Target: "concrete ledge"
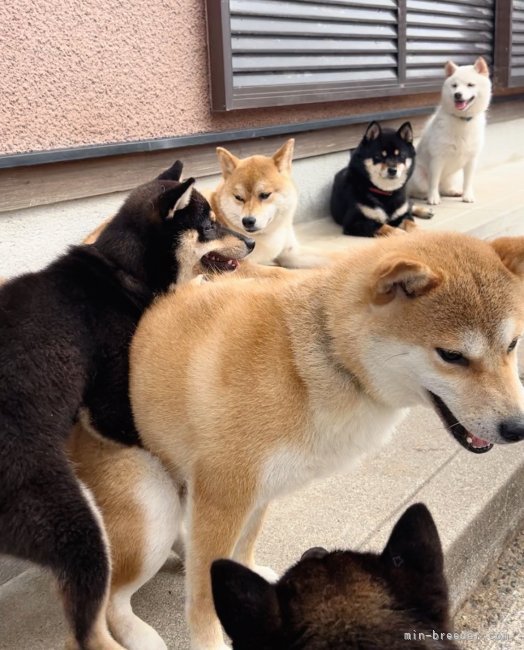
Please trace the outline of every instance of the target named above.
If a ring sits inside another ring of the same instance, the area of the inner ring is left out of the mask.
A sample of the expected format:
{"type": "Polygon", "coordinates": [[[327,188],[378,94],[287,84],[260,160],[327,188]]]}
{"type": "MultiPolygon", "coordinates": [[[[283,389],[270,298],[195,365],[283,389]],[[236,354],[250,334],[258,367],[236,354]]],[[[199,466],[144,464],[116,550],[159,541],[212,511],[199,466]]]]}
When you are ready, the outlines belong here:
{"type": "MultiPolygon", "coordinates": [[[[517,235],[517,229],[524,234],[524,188],[521,162],[524,158],[524,119],[492,124],[488,128],[485,148],[480,160],[475,182],[477,202],[473,204],[463,204],[460,199],[447,199],[435,209],[436,217],[428,222],[421,222],[423,227],[457,229],[484,237],[503,232],[504,227],[517,235]]],[[[115,213],[127,193],[114,194],[7,212],[0,214],[0,276],[7,276],[39,269],[65,250],[68,245],[78,242],[105,219],[115,213]]],[[[315,230],[318,220],[327,217],[331,185],[334,174],[348,162],[348,152],[340,152],[298,160],[294,164],[294,177],[299,189],[299,204],[295,220],[304,230],[307,240],[317,233],[323,237],[327,233],[315,230]]],[[[209,176],[198,180],[198,188],[213,188],[217,182],[218,176],[209,176]]],[[[339,236],[340,230],[333,225],[329,232],[339,236]]],[[[338,247],[348,245],[348,238],[341,238],[338,247]]]]}

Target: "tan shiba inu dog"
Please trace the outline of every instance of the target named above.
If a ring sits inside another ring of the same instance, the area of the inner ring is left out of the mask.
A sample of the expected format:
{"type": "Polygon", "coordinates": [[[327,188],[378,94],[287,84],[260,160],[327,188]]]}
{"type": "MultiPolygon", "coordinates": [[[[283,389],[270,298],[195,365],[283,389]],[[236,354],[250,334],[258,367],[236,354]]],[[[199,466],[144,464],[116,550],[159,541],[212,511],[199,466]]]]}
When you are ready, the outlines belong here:
{"type": "Polygon", "coordinates": [[[491,99],[491,86],[488,67],[484,59],[479,56],[474,65],[458,66],[449,60],[445,66],[446,79],[443,85],[441,103],[426,125],[417,149],[417,163],[412,177],[408,185],[408,190],[411,195],[418,198],[427,198],[429,204],[440,204],[440,196],[462,196],[463,201],[470,202],[474,201],[473,182],[473,175],[476,163],[484,142],[487,110],[491,99]],[[459,190],[459,180],[457,176],[463,170],[463,190],[459,190]]]}
{"type": "MultiPolygon", "coordinates": [[[[384,443],[411,405],[422,404],[435,408],[458,443],[474,453],[488,452],[494,443],[503,444],[524,439],[524,391],[519,380],[515,347],[524,330],[524,238],[503,238],[490,244],[454,233],[416,233],[372,242],[332,267],[313,271],[293,280],[244,280],[188,285],[157,301],[141,321],[132,345],[130,389],[135,420],[145,446],[162,460],[176,482],[188,484],[187,611],[193,650],[225,649],[211,594],[210,565],[218,557],[232,557],[254,569],[253,547],[269,500],[341,469],[384,443]]],[[[273,574],[266,569],[255,569],[267,577],[273,574]]]]}
{"type": "Polygon", "coordinates": [[[131,598],[136,591],[156,574],[168,558],[172,548],[182,557],[185,528],[183,513],[183,497],[158,459],[148,452],[137,447],[127,447],[95,435],[84,424],[78,423],[74,428],[69,439],[67,452],[74,465],[76,475],[90,492],[101,516],[109,543],[112,564],[110,590],[106,613],[107,623],[113,637],[128,650],[166,650],[167,646],[156,631],[133,612],[131,598]]]}
{"type": "Polygon", "coordinates": [[[216,189],[210,196],[210,203],[219,221],[230,228],[248,233],[256,241],[256,247],[250,258],[251,263],[274,264],[291,268],[308,268],[327,264],[331,259],[326,255],[302,248],[297,241],[293,225],[293,220],[298,200],[297,191],[291,176],[294,139],[290,139],[272,156],[255,155],[240,160],[224,147],[217,147],[217,153],[221,167],[223,178],[216,189]]]}

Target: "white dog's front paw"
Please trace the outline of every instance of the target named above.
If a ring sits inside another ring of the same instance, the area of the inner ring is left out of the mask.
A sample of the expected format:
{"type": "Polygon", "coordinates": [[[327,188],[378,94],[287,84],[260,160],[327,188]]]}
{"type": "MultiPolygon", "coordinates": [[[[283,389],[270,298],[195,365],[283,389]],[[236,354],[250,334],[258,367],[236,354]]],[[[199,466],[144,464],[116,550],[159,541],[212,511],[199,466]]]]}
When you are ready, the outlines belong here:
{"type": "Polygon", "coordinates": [[[266,566],[256,565],[252,567],[253,571],[271,583],[276,583],[280,577],[274,570],[266,566]]]}
{"type": "Polygon", "coordinates": [[[427,199],[428,204],[433,205],[439,205],[441,201],[440,195],[438,191],[431,193],[428,197],[428,201],[427,199]]]}
{"type": "Polygon", "coordinates": [[[473,192],[468,192],[463,194],[462,201],[465,202],[471,203],[475,201],[473,192]]]}

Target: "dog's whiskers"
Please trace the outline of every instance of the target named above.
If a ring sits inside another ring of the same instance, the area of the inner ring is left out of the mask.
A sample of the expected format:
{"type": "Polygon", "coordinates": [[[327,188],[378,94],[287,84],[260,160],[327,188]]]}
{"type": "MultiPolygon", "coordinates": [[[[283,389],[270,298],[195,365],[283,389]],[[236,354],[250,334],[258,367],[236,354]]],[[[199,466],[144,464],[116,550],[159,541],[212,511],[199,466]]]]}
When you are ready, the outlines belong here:
{"type": "Polygon", "coordinates": [[[404,356],[408,354],[408,352],[404,352],[402,353],[398,353],[389,357],[383,361],[386,363],[392,359],[400,356],[404,356]]]}

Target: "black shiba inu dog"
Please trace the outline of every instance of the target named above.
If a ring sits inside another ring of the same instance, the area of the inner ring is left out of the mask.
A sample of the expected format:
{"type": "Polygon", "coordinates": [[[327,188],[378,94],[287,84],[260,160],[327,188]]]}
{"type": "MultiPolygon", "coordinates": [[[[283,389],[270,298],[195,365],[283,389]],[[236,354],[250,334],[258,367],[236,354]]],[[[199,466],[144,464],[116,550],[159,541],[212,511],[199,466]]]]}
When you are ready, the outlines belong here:
{"type": "Polygon", "coordinates": [[[211,570],[214,602],[218,615],[236,650],[400,650],[409,647],[418,650],[457,650],[458,646],[452,640],[454,636],[449,630],[447,585],[444,577],[442,548],[435,524],[427,508],[421,503],[407,509],[395,526],[381,555],[341,551],[329,552],[321,548],[310,549],[274,586],[249,569],[231,560],[214,561],[211,570]]]}
{"type": "MultiPolygon", "coordinates": [[[[406,183],[413,173],[415,161],[415,149],[413,145],[413,131],[410,123],[406,122],[397,130],[383,128],[376,122],[371,122],[367,128],[362,140],[351,156],[348,166],[336,174],[332,190],[330,206],[332,216],[337,223],[343,226],[343,234],[369,237],[391,233],[393,227],[398,227],[408,230],[414,226],[411,205],[407,198],[406,183]]],[[[418,210],[416,217],[429,218],[433,214],[428,210],[418,210]]]]}
{"type": "Polygon", "coordinates": [[[194,178],[179,182],[183,164],[178,161],[156,179],[134,190],[93,245],[76,246],[42,271],[13,279],[0,287],[0,551],[41,564],[51,570],[57,578],[67,617],[75,636],[71,646],[82,650],[122,648],[108,634],[104,616],[109,574],[108,549],[100,517],[86,489],[77,480],[65,454],[65,440],[83,408],[98,432],[128,444],[139,444],[128,401],[128,347],[141,314],[157,294],[165,291],[182,275],[189,276],[197,262],[204,269],[230,270],[252,249],[254,242],[217,224],[206,200],[193,189],[194,178]]]}

